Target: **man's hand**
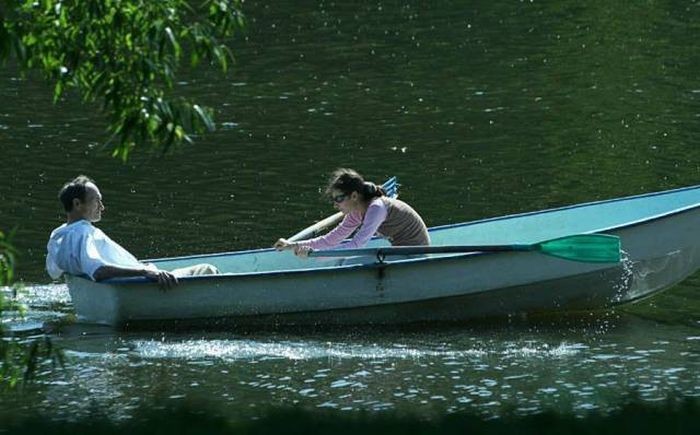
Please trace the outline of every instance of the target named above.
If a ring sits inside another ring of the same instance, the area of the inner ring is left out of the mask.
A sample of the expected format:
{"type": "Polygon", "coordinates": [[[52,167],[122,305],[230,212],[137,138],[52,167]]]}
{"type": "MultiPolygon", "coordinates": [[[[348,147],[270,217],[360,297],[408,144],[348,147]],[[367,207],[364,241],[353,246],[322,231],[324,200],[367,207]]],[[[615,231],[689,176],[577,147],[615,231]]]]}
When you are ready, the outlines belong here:
{"type": "Polygon", "coordinates": [[[115,266],[102,266],[93,273],[93,279],[96,281],[101,281],[106,279],[115,278],[143,276],[150,280],[157,281],[159,286],[163,290],[170,289],[178,284],[178,279],[170,272],[158,269],[153,265],[144,265],[144,268],[127,268],[115,266]]]}
{"type": "Polygon", "coordinates": [[[146,269],[144,276],[149,279],[157,281],[160,288],[165,291],[177,285],[178,281],[177,277],[170,272],[163,270],[156,270],[146,269]]]}

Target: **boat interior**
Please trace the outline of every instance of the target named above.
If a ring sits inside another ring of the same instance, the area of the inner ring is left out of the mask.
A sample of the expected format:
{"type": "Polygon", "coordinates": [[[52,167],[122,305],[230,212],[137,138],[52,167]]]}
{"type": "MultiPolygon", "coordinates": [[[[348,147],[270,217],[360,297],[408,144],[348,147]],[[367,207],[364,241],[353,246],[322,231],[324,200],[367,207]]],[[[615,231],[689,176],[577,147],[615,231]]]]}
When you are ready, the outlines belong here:
{"type": "MultiPolygon", "coordinates": [[[[620,228],[655,219],[666,215],[700,207],[700,186],[617,199],[582,204],[547,210],[430,228],[431,245],[530,244],[575,234],[605,233],[620,228]]],[[[182,257],[147,260],[162,268],[170,270],[199,263],[213,264],[224,274],[243,274],[360,266],[377,262],[376,256],[311,258],[298,258],[290,251],[279,252],[272,249],[261,249],[182,257]]],[[[464,254],[432,254],[415,258],[402,257],[398,258],[386,257],[386,262],[425,261],[433,258],[464,254]]],[[[367,247],[378,247],[389,246],[388,240],[374,238],[367,247]]]]}

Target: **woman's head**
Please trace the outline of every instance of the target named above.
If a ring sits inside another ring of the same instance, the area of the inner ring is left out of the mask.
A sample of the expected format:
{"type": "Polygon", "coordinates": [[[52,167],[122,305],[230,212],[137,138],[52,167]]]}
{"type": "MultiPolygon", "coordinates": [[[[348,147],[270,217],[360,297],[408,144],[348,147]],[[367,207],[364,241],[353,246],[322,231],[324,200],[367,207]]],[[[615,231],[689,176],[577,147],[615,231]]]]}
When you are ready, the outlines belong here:
{"type": "Polygon", "coordinates": [[[354,204],[364,206],[376,197],[385,196],[384,190],[380,187],[371,182],[366,182],[361,175],[352,169],[341,168],[334,171],[329,181],[326,192],[339,210],[344,211],[349,211],[354,208],[354,204]]]}

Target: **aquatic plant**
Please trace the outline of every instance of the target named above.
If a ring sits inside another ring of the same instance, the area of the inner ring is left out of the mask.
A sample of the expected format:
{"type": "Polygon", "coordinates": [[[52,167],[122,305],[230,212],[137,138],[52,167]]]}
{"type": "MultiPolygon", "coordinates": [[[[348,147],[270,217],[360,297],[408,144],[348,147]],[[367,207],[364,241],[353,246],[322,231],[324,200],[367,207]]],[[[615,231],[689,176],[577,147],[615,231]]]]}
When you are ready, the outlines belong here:
{"type": "Polygon", "coordinates": [[[10,241],[11,237],[6,235],[0,230],[0,286],[9,284],[13,279],[15,259],[16,252],[10,241]]]}
{"type": "MultiPolygon", "coordinates": [[[[4,322],[0,322],[0,389],[12,389],[19,385],[21,381],[28,382],[33,380],[39,366],[45,363],[51,364],[54,368],[58,365],[62,366],[64,361],[62,352],[54,347],[50,337],[46,335],[23,337],[14,334],[6,330],[4,322]]],[[[26,311],[26,307],[17,301],[17,296],[22,288],[21,284],[13,283],[16,250],[12,244],[11,237],[6,237],[4,233],[0,230],[0,287],[13,285],[5,291],[0,291],[0,318],[4,319],[7,312],[13,312],[22,317],[26,311]],[[11,293],[12,297],[8,298],[5,293],[11,293]]]]}

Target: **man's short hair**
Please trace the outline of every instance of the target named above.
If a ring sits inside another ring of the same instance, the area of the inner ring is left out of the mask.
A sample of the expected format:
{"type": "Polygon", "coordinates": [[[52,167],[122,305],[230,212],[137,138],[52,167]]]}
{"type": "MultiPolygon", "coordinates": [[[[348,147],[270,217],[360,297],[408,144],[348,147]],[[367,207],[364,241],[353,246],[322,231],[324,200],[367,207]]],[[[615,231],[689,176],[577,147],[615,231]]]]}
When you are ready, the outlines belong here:
{"type": "Polygon", "coordinates": [[[87,190],[86,183],[94,183],[94,181],[88,177],[83,175],[80,175],[73,180],[65,184],[60,191],[58,197],[64,207],[66,212],[72,211],[73,207],[73,200],[77,198],[81,201],[85,201],[85,198],[87,190]]]}

